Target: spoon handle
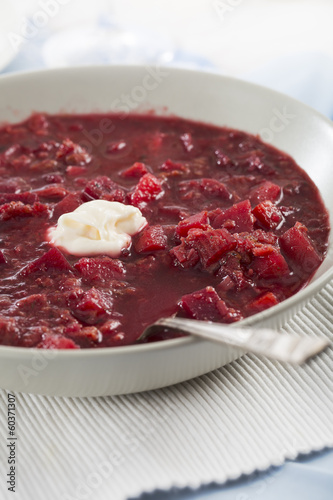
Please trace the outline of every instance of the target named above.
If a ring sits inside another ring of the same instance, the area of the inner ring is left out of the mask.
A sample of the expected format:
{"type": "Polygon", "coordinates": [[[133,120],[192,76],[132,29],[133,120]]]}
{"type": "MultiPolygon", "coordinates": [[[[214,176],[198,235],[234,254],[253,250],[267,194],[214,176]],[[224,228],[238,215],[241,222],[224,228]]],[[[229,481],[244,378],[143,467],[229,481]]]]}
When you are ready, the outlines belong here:
{"type": "Polygon", "coordinates": [[[297,336],[284,333],[280,333],[274,330],[266,328],[251,328],[231,327],[226,325],[204,321],[172,317],[168,318],[163,318],[156,322],[153,326],[161,326],[197,336],[205,339],[223,343],[232,346],[241,348],[245,351],[264,356],[272,359],[295,364],[301,364],[311,357],[317,354],[327,347],[331,343],[326,339],[314,337],[297,336]]]}

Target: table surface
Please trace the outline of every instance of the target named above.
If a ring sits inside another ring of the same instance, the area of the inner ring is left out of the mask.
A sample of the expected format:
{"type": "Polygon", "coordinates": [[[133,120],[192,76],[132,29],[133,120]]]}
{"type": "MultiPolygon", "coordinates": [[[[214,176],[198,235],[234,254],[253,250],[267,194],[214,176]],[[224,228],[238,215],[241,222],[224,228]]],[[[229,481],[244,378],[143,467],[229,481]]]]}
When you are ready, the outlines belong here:
{"type": "MultiPolygon", "coordinates": [[[[285,464],[278,468],[272,468],[268,471],[251,475],[229,483],[223,486],[213,485],[201,488],[194,492],[189,490],[165,492],[157,492],[142,495],[141,500],[196,500],[200,499],[219,500],[270,500],[293,499],[312,500],[316,498],[323,500],[331,500],[333,496],[333,451],[326,450],[285,464]]],[[[243,75],[247,79],[266,85],[289,94],[311,105],[329,117],[333,119],[333,94],[331,90],[333,86],[333,60],[329,60],[326,55],[310,54],[311,53],[289,58],[285,57],[243,75]],[[290,72],[291,67],[295,70],[290,72]]],[[[0,73],[41,68],[45,66],[45,54],[42,49],[47,39],[44,33],[43,37],[37,37],[28,44],[24,45],[13,59],[0,73]]],[[[209,60],[189,54],[179,52],[176,56],[176,62],[181,65],[196,67],[212,67],[209,60]]]]}
{"type": "Polygon", "coordinates": [[[320,453],[312,454],[306,457],[300,458],[296,461],[288,461],[280,468],[272,468],[265,472],[253,474],[227,484],[223,486],[209,486],[193,492],[189,490],[166,492],[158,492],[142,495],[139,500],[208,500],[279,500],[284,499],[289,500],[331,500],[333,496],[333,450],[327,450],[320,453]]]}

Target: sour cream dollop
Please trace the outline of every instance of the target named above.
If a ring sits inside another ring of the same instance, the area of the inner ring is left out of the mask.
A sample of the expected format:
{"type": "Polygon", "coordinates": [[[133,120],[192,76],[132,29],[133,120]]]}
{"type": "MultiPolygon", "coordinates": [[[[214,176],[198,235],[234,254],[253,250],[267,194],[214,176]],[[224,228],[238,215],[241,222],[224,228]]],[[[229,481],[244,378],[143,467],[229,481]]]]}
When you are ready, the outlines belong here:
{"type": "Polygon", "coordinates": [[[51,244],[64,249],[70,254],[78,256],[86,256],[100,254],[104,254],[114,257],[119,257],[123,250],[130,247],[131,243],[131,237],[137,233],[147,225],[147,221],[138,208],[117,202],[112,202],[104,200],[94,200],[81,205],[72,212],[61,215],[58,220],[57,226],[48,230],[48,237],[51,244]]]}

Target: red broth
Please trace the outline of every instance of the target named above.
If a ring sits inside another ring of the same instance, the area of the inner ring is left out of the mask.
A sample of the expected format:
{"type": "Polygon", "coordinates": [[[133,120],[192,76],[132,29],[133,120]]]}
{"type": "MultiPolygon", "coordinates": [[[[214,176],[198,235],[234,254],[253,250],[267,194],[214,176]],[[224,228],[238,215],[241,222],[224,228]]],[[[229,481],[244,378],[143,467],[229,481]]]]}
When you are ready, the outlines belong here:
{"type": "MultiPolygon", "coordinates": [[[[86,348],[121,346],[135,343],[145,327],[161,317],[174,314],[197,319],[231,323],[275,305],[289,297],[305,286],[322,261],[327,250],[329,227],[328,215],[317,188],[304,171],[287,155],[247,133],[171,117],[128,115],[84,115],[52,116],[35,114],[23,123],[3,126],[0,130],[0,343],[6,345],[47,348],[86,348]],[[104,255],[78,258],[51,247],[46,238],[48,227],[55,226],[60,215],[72,211],[81,204],[96,198],[138,206],[150,224],[132,239],[132,246],[117,259],[104,255]]],[[[171,339],[172,333],[163,331],[149,340],[171,339]]]]}

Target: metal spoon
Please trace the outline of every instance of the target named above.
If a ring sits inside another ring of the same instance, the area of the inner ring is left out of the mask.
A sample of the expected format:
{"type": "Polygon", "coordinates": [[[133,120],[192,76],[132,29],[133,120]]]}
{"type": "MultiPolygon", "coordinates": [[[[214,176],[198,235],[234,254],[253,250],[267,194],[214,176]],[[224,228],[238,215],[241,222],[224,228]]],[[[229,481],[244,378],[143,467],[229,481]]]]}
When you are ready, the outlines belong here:
{"type": "Polygon", "coordinates": [[[247,328],[228,326],[224,324],[173,317],[169,318],[163,318],[146,328],[138,340],[143,340],[148,337],[153,329],[162,327],[200,337],[204,339],[222,343],[235,347],[239,347],[245,351],[264,356],[273,359],[298,365],[303,363],[323,350],[331,343],[326,339],[314,337],[296,336],[278,332],[268,328],[247,328]]]}

